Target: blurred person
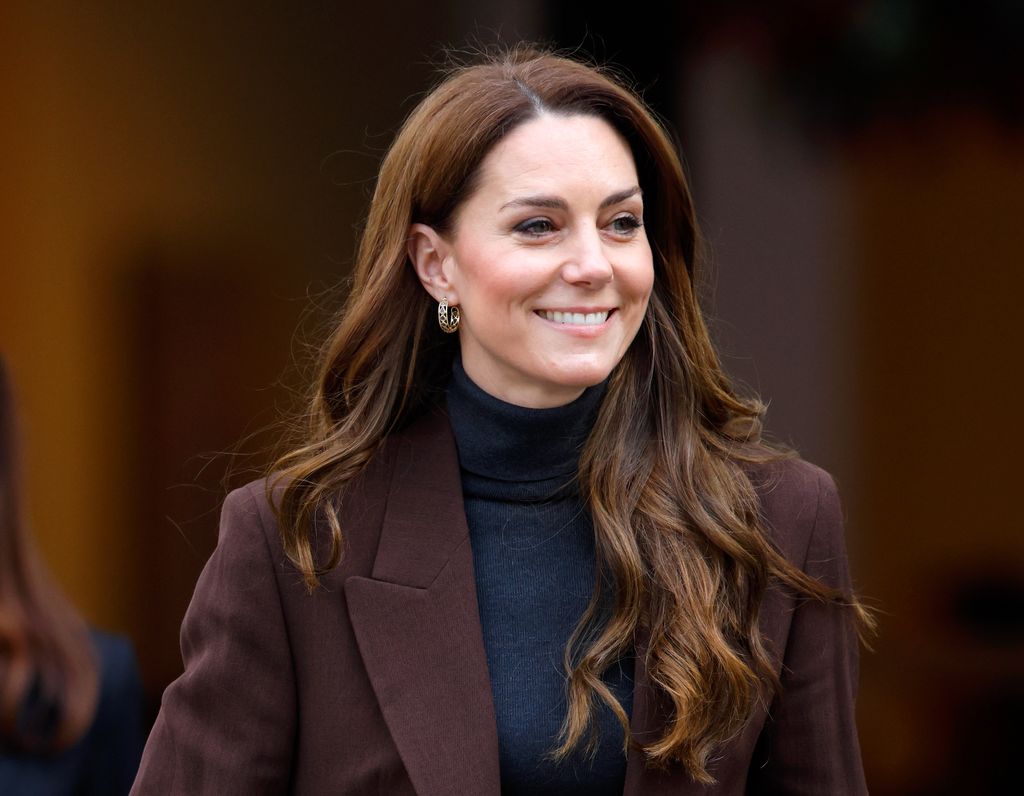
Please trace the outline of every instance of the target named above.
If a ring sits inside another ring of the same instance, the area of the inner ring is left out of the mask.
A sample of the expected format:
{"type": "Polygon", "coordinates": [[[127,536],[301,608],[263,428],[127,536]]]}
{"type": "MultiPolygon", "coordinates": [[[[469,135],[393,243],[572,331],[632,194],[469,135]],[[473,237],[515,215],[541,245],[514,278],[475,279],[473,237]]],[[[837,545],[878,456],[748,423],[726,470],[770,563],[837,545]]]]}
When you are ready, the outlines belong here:
{"type": "Polygon", "coordinates": [[[859,631],[871,630],[872,618],[851,591],[837,490],[828,474],[761,440],[762,404],[738,395],[719,366],[697,300],[701,250],[689,190],[672,140],[636,95],[608,72],[552,54],[519,48],[455,68],[410,114],[382,162],[346,304],[323,351],[304,438],[278,461],[270,477],[230,493],[223,508],[218,545],[199,580],[180,633],[186,672],[167,689],[132,793],[632,794],[749,793],[865,794],[854,716],[859,631]]]}
{"type": "Polygon", "coordinates": [[[141,687],[133,650],[127,640],[89,629],[51,581],[30,540],[21,503],[13,392],[4,361],[0,358],[0,792],[6,796],[48,796],[128,793],[137,769],[142,748],[141,687]]]}

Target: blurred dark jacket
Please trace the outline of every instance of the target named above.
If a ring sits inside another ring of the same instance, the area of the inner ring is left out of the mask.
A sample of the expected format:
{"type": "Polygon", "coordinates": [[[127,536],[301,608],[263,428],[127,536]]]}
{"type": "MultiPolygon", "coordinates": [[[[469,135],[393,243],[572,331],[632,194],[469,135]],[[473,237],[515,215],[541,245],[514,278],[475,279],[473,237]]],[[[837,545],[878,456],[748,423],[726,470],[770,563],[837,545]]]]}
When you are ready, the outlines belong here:
{"type": "MultiPolygon", "coordinates": [[[[202,573],[180,634],[186,672],[167,689],[132,794],[390,794],[499,794],[499,751],[455,447],[447,417],[437,411],[390,438],[343,497],[341,520],[346,537],[346,556],[311,595],[284,553],[263,481],[229,494],[224,506],[218,547],[202,573]]],[[[854,720],[858,646],[853,626],[842,610],[794,597],[774,585],[765,596],[760,621],[785,689],[772,704],[759,706],[741,734],[725,747],[711,770],[719,785],[707,788],[695,785],[681,768],[658,772],[647,769],[638,749],[629,752],[625,793],[630,796],[765,793],[846,795],[866,793],[854,720]]],[[[830,584],[849,589],[840,507],[832,478],[812,465],[793,459],[764,466],[757,472],[764,515],[776,544],[791,561],[830,584]]],[[[632,730],[641,739],[658,730],[657,703],[644,668],[642,639],[638,649],[632,730]]]]}
{"type": "Polygon", "coordinates": [[[142,689],[134,651],[126,639],[92,630],[90,634],[97,654],[100,676],[100,691],[95,715],[88,731],[77,743],[57,755],[46,757],[0,751],[0,794],[7,796],[117,796],[128,793],[137,771],[142,750],[142,689]]]}

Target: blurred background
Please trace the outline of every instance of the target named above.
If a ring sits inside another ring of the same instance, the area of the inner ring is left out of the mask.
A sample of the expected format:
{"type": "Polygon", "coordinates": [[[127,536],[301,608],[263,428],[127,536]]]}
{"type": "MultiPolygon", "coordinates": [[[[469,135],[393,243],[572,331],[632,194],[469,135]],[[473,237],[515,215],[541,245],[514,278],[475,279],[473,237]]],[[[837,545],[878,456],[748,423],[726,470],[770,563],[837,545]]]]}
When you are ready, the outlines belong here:
{"type": "Polygon", "coordinates": [[[770,402],[770,431],[834,473],[844,496],[855,582],[884,611],[876,650],[863,658],[859,720],[869,782],[875,794],[998,793],[1014,790],[1016,757],[1024,738],[1024,525],[1020,517],[1021,379],[1024,211],[1024,3],[1001,0],[807,0],[632,3],[472,0],[437,2],[88,3],[7,0],[0,9],[0,340],[19,390],[31,520],[44,557],[89,622],[128,635],[137,647],[151,710],[181,667],[176,634],[197,575],[216,540],[217,511],[225,489],[258,475],[276,418],[289,409],[320,327],[337,304],[380,158],[402,118],[434,80],[444,45],[543,40],[620,65],[678,134],[713,261],[705,296],[715,335],[731,373],[770,402]]]}

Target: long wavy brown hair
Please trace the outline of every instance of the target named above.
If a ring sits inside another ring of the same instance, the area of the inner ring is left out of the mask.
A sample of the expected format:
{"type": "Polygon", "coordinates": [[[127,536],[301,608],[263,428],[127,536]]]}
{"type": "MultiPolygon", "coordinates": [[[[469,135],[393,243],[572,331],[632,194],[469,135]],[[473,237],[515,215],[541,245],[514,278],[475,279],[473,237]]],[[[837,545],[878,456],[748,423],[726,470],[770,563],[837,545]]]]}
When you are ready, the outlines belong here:
{"type": "Polygon", "coordinates": [[[341,559],[344,546],[336,499],[389,435],[441,401],[457,343],[437,329],[435,304],[419,283],[407,255],[407,234],[416,221],[447,233],[458,208],[474,190],[483,158],[509,131],[543,113],[602,117],[630,143],[644,197],[646,227],[654,255],[655,282],[645,319],[631,347],[611,375],[602,407],[581,459],[578,482],[593,519],[599,570],[594,596],[565,652],[569,705],[555,758],[580,745],[593,749],[595,698],[609,705],[622,724],[625,744],[631,743],[627,716],[600,676],[644,634],[646,669],[669,708],[660,736],[641,744],[650,765],[680,761],[698,782],[712,782],[707,766],[714,750],[742,727],[757,701],[779,685],[757,625],[765,587],[774,579],[805,596],[848,606],[852,620],[868,627],[871,617],[853,596],[840,594],[804,574],[776,552],[760,525],[758,496],[744,467],[783,455],[761,441],[762,404],[741,398],[727,380],[712,345],[696,294],[701,250],[691,196],[673,141],[635,93],[608,71],[550,53],[520,47],[455,66],[409,115],[383,161],[356,260],[350,296],[325,347],[311,398],[303,443],[278,459],[271,484],[285,484],[276,502],[284,548],[310,588],[341,559]],[[319,516],[331,527],[331,541],[324,560],[316,560],[309,530],[319,516]],[[612,584],[612,617],[601,622],[602,580],[612,584]]]}
{"type": "Polygon", "coordinates": [[[38,754],[60,751],[82,737],[92,721],[98,694],[98,667],[85,625],[49,579],[29,539],[22,505],[12,389],[4,362],[0,358],[0,743],[5,747],[38,754]]]}

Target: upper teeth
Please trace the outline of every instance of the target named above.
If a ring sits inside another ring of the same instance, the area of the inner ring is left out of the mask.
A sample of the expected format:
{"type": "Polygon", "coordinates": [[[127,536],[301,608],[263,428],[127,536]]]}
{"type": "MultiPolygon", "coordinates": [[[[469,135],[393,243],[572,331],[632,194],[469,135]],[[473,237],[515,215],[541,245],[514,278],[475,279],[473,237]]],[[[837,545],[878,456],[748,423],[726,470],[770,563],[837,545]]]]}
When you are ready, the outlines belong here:
{"type": "Polygon", "coordinates": [[[590,313],[579,313],[555,311],[546,311],[541,311],[542,316],[546,319],[553,322],[577,325],[598,325],[604,323],[607,319],[609,312],[605,311],[590,313]]]}

